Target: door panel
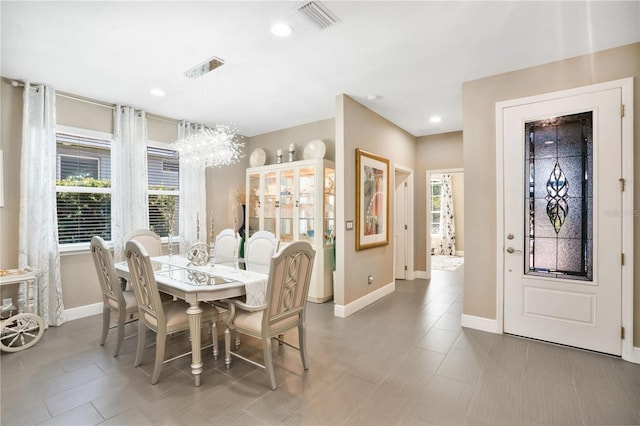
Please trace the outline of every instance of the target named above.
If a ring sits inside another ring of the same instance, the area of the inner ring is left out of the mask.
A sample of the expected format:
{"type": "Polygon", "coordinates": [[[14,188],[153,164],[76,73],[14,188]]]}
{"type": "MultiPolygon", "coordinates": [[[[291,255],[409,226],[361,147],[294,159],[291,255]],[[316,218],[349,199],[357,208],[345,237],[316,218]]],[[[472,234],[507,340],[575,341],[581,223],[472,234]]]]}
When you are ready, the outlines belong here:
{"type": "Polygon", "coordinates": [[[504,165],[504,300],[504,332],[620,355],[621,351],[621,216],[610,212],[620,211],[622,198],[619,182],[621,166],[621,89],[611,89],[605,91],[511,107],[503,109],[504,165]]]}
{"type": "Polygon", "coordinates": [[[395,172],[395,211],[394,218],[395,224],[394,229],[395,265],[395,279],[407,279],[407,273],[405,269],[407,256],[406,231],[405,226],[408,222],[406,218],[406,209],[407,199],[405,183],[406,181],[406,175],[401,173],[395,172]]]}

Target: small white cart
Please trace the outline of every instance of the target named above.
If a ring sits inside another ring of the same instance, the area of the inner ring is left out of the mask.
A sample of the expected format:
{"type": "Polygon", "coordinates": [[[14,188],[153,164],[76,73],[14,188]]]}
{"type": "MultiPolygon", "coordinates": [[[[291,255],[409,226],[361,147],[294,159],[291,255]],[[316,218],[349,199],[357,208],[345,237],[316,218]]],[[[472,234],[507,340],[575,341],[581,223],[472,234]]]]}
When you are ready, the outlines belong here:
{"type": "Polygon", "coordinates": [[[18,308],[12,304],[2,305],[0,312],[0,350],[7,352],[16,352],[29,348],[37,343],[44,332],[44,322],[42,318],[33,312],[37,310],[34,288],[36,277],[36,271],[15,269],[8,270],[0,270],[0,287],[23,284],[25,287],[24,300],[18,301],[18,308]]]}

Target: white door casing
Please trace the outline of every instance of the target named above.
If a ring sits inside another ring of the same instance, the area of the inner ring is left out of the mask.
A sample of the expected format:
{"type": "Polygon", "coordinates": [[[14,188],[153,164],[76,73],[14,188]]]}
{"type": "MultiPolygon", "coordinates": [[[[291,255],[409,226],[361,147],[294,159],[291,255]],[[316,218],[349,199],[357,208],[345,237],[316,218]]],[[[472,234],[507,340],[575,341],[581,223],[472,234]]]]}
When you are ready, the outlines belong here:
{"type": "Polygon", "coordinates": [[[406,174],[395,170],[395,195],[394,230],[395,266],[395,279],[407,279],[407,213],[406,205],[407,203],[407,191],[406,174]]]}
{"type": "Polygon", "coordinates": [[[615,84],[591,86],[578,93],[551,93],[548,98],[538,97],[497,105],[498,139],[502,143],[503,157],[499,159],[498,199],[499,203],[498,277],[502,282],[504,294],[504,332],[620,355],[622,351],[621,325],[632,323],[632,317],[626,308],[623,316],[622,290],[624,286],[625,296],[632,292],[628,269],[621,265],[621,256],[624,251],[629,255],[629,242],[622,232],[628,233],[628,221],[624,218],[625,205],[619,179],[624,178],[632,182],[632,170],[624,164],[623,147],[623,128],[621,122],[622,89],[615,84]],[[593,110],[593,281],[581,281],[525,275],[525,160],[524,126],[526,122],[578,113],[593,110]],[[513,253],[506,252],[513,247],[513,253]]]}

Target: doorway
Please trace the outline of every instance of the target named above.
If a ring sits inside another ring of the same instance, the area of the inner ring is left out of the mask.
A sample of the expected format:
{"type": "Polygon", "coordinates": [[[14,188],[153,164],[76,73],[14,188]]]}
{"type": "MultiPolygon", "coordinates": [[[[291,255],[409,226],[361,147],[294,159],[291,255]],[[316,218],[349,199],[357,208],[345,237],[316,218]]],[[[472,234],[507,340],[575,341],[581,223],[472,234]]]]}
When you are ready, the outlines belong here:
{"type": "Polygon", "coordinates": [[[464,172],[462,168],[427,170],[426,181],[426,228],[427,232],[426,247],[426,258],[427,278],[431,278],[431,270],[455,271],[464,263],[464,172]]]}
{"type": "Polygon", "coordinates": [[[498,104],[498,153],[502,147],[503,156],[499,161],[499,272],[503,295],[503,330],[507,333],[618,355],[622,354],[624,327],[622,293],[627,272],[623,259],[628,246],[623,235],[633,233],[633,224],[624,220],[625,205],[624,183],[633,180],[632,173],[624,164],[625,142],[621,117],[623,92],[620,86],[603,84],[580,89],[498,104]]]}

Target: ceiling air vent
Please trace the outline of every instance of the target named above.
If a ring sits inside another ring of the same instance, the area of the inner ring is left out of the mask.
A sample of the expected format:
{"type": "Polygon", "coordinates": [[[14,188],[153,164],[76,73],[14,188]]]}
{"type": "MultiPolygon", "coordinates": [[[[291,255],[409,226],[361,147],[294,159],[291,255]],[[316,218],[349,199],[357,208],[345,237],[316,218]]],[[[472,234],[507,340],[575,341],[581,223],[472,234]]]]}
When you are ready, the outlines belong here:
{"type": "Polygon", "coordinates": [[[321,30],[323,30],[339,22],[339,19],[321,3],[316,1],[303,2],[297,7],[297,11],[303,15],[307,20],[321,30]]]}

